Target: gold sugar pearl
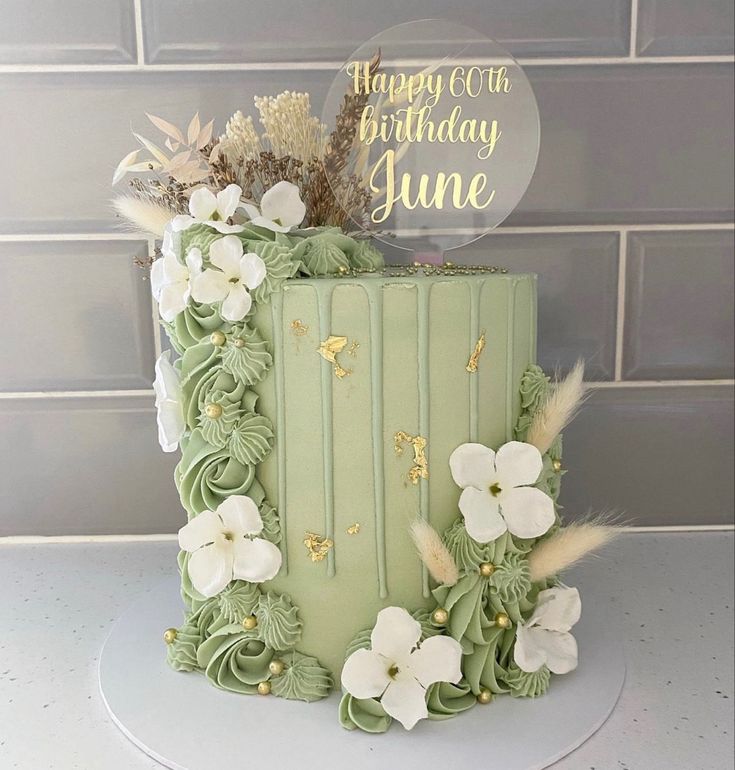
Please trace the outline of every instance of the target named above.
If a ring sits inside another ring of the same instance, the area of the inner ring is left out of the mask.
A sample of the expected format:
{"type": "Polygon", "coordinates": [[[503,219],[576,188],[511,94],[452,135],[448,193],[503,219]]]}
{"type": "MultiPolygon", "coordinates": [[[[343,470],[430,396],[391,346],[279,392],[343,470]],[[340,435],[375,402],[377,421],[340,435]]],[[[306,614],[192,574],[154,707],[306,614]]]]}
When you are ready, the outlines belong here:
{"type": "Polygon", "coordinates": [[[175,640],[177,636],[177,628],[169,628],[164,631],[163,638],[166,644],[172,644],[175,640]]]}
{"type": "Polygon", "coordinates": [[[339,266],[338,271],[340,275],[345,275],[349,272],[349,268],[348,268],[344,266],[339,266]]]}
{"type": "Polygon", "coordinates": [[[554,471],[558,473],[562,470],[562,464],[561,460],[557,459],[556,459],[552,461],[552,466],[554,471]]]}
{"type": "Polygon", "coordinates": [[[278,676],[282,674],[285,669],[285,665],[283,661],[279,659],[275,659],[270,662],[269,667],[270,673],[274,676],[278,676]]]}
{"type": "Polygon", "coordinates": [[[233,340],[233,344],[236,348],[241,349],[245,347],[246,343],[245,339],[240,338],[236,338],[233,340]]]}
{"type": "Polygon", "coordinates": [[[223,408],[220,404],[216,403],[210,403],[205,406],[205,415],[211,419],[217,419],[221,417],[223,413],[223,408]]]}
{"type": "Polygon", "coordinates": [[[265,696],[271,694],[271,684],[267,681],[263,681],[258,684],[257,689],[258,694],[265,696]]]}
{"type": "Polygon", "coordinates": [[[479,566],[479,572],[481,576],[485,577],[489,577],[493,574],[495,570],[495,566],[491,563],[481,563],[479,566]]]}
{"type": "Polygon", "coordinates": [[[244,618],[242,622],[242,627],[247,631],[252,630],[256,628],[258,624],[257,618],[253,614],[244,618]]]}
{"type": "Polygon", "coordinates": [[[432,620],[435,624],[440,625],[444,625],[448,622],[449,614],[447,610],[443,608],[437,608],[432,614],[432,620]]]}
{"type": "Polygon", "coordinates": [[[493,699],[492,692],[488,689],[482,688],[477,696],[477,702],[481,704],[486,705],[490,703],[493,699]]]}
{"type": "Polygon", "coordinates": [[[210,341],[213,345],[217,346],[221,346],[225,344],[226,340],[226,335],[221,331],[214,331],[210,336],[210,341]]]}
{"type": "Polygon", "coordinates": [[[499,612],[495,616],[494,620],[496,625],[501,628],[506,629],[510,628],[512,624],[511,620],[506,613],[499,612]]]}

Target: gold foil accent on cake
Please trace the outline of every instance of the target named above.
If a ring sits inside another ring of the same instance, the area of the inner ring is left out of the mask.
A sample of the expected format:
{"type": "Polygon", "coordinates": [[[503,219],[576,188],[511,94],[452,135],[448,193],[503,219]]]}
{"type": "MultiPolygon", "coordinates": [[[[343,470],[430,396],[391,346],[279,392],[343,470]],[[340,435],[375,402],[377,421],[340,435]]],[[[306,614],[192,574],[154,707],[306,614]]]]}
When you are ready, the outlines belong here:
{"type": "Polygon", "coordinates": [[[349,527],[348,527],[346,531],[348,535],[354,535],[359,533],[360,531],[361,525],[357,522],[349,527]]]}
{"type": "Polygon", "coordinates": [[[329,538],[323,537],[314,533],[306,533],[304,543],[310,556],[312,562],[322,562],[326,557],[328,552],[334,545],[333,541],[329,538]]]}
{"type": "Polygon", "coordinates": [[[485,332],[483,331],[476,343],[473,351],[466,366],[466,371],[470,373],[476,373],[478,369],[478,362],[486,344],[486,339],[485,332]]]}
{"type": "Polygon", "coordinates": [[[358,342],[354,341],[353,341],[347,353],[350,357],[355,358],[356,358],[357,354],[357,350],[358,350],[360,346],[358,342]]]}
{"type": "Polygon", "coordinates": [[[321,343],[318,349],[319,354],[327,361],[333,365],[335,375],[339,380],[352,373],[351,370],[344,369],[336,359],[337,354],[342,352],[346,346],[348,341],[347,337],[331,335],[321,343]]]}
{"type": "Polygon", "coordinates": [[[295,336],[305,336],[308,332],[309,327],[303,323],[300,319],[296,319],[291,322],[290,326],[295,336]]]}
{"type": "Polygon", "coordinates": [[[413,464],[408,473],[408,477],[412,484],[417,485],[422,477],[424,480],[429,478],[428,464],[425,452],[427,445],[427,439],[420,436],[413,436],[403,431],[400,431],[395,434],[394,439],[395,444],[394,448],[397,455],[402,455],[404,450],[403,445],[405,443],[412,445],[414,453],[413,464]]]}

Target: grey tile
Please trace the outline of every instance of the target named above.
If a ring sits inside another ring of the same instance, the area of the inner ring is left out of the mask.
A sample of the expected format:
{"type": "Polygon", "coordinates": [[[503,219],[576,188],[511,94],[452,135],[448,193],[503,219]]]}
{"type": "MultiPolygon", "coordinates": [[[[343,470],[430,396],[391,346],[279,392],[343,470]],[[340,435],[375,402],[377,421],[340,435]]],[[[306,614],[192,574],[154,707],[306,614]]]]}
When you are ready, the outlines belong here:
{"type": "Polygon", "coordinates": [[[129,63],[136,61],[136,51],[133,0],[63,0],[3,0],[0,9],[0,64],[72,64],[129,63]]]}
{"type": "MultiPolygon", "coordinates": [[[[633,67],[541,67],[528,69],[540,104],[543,133],[539,165],[528,192],[510,221],[518,224],[696,221],[729,221],[733,210],[732,69],[728,64],[665,67],[640,65],[633,67]]],[[[318,110],[330,79],[323,71],[240,72],[33,74],[0,75],[4,112],[0,127],[0,143],[14,150],[0,156],[0,177],[15,180],[44,179],[44,195],[39,195],[35,185],[23,181],[0,190],[0,232],[96,231],[116,226],[108,205],[111,175],[118,161],[135,146],[128,127],[156,136],[144,115],[146,110],[183,124],[198,109],[202,115],[215,117],[220,130],[234,109],[251,110],[253,94],[277,93],[285,87],[309,91],[318,110]],[[38,104],[44,104],[44,121],[38,121],[38,104]]]]}
{"type": "Polygon", "coordinates": [[[732,231],[630,233],[627,271],[624,376],[630,379],[716,379],[733,377],[733,327],[735,320],[733,312],[734,235],[732,231]]]}
{"type": "Polygon", "coordinates": [[[506,234],[496,231],[467,246],[448,253],[447,257],[459,263],[498,265],[508,268],[512,272],[534,272],[539,274],[538,328],[539,340],[538,361],[544,369],[551,372],[558,368],[566,371],[580,355],[587,360],[587,379],[606,380],[613,377],[615,352],[618,236],[610,233],[540,234],[506,234]]]}
{"type": "Polygon", "coordinates": [[[134,265],[133,257],[146,257],[147,245],[140,242],[87,241],[81,242],[0,243],[0,306],[13,309],[5,315],[3,344],[0,348],[0,391],[122,389],[149,388],[153,377],[154,355],[150,285],[143,271],[134,265]]]}
{"type": "Polygon", "coordinates": [[[733,69],[731,65],[676,65],[665,66],[587,67],[529,68],[527,72],[539,102],[542,135],[539,161],[530,188],[512,216],[507,220],[509,224],[584,224],[609,223],[731,221],[733,209],[733,69]]]}
{"type": "Polygon", "coordinates": [[[732,54],[734,49],[733,27],[735,20],[733,0],[696,0],[639,0],[637,49],[640,54],[645,56],[732,54]]]}
{"type": "Polygon", "coordinates": [[[578,417],[566,431],[564,463],[569,471],[564,478],[561,501],[569,518],[591,511],[618,511],[626,522],[636,525],[704,525],[733,523],[733,388],[724,386],[672,387],[637,387],[602,389],[594,392],[578,417]]]}
{"type": "Polygon", "coordinates": [[[220,0],[215,7],[199,0],[143,0],[143,12],[146,60],[155,63],[188,62],[250,62],[343,60],[365,41],[390,26],[415,19],[449,19],[466,25],[497,40],[518,56],[614,55],[626,52],[629,34],[629,3],[623,0],[517,0],[513,4],[502,0],[468,0],[457,5],[445,0],[423,0],[420,11],[410,3],[395,3],[385,0],[368,4],[351,3],[348,13],[340,0],[271,0],[266,4],[243,3],[239,0],[220,0]],[[213,16],[228,23],[212,23],[213,16]]]}
{"type": "Polygon", "coordinates": [[[151,398],[136,397],[119,399],[87,398],[0,400],[0,463],[3,469],[2,506],[0,513],[0,535],[133,534],[176,532],[185,520],[173,481],[174,455],[165,455],[158,446],[155,413],[151,398]]]}

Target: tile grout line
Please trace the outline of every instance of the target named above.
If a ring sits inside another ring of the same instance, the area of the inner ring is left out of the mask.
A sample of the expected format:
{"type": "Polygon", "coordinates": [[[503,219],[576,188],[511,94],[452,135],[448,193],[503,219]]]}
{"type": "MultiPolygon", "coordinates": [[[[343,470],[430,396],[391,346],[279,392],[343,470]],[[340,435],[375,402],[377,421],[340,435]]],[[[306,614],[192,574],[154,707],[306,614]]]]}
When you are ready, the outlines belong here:
{"type": "MultiPolygon", "coordinates": [[[[55,535],[50,536],[36,535],[18,535],[0,536],[0,546],[8,545],[66,544],[117,543],[169,542],[177,541],[178,537],[177,533],[157,533],[159,534],[139,535],[55,535]]],[[[671,525],[649,526],[627,526],[619,528],[622,533],[629,534],[644,534],[723,533],[735,531],[735,525],[726,524],[724,525],[671,525]]]]}
{"type": "Polygon", "coordinates": [[[639,19],[639,0],[631,0],[630,32],[629,45],[629,58],[634,59],[637,57],[638,17],[639,19]]]}
{"type": "Polygon", "coordinates": [[[625,323],[626,294],[627,253],[628,247],[628,235],[627,231],[621,231],[620,236],[618,260],[618,275],[617,298],[615,352],[614,377],[615,382],[622,382],[625,323]]]}
{"type": "Polygon", "coordinates": [[[142,6],[141,5],[142,0],[133,0],[136,46],[136,60],[137,66],[142,67],[145,63],[144,43],[143,32],[142,6]]]}
{"type": "MultiPolygon", "coordinates": [[[[183,72],[315,71],[338,71],[344,62],[326,60],[310,62],[287,61],[267,62],[150,64],[143,62],[131,64],[50,64],[0,65],[0,74],[106,73],[183,72]]],[[[692,55],[688,56],[657,56],[645,57],[617,56],[539,57],[517,58],[517,62],[524,68],[551,67],[613,66],[618,65],[636,66],[678,64],[704,64],[735,63],[735,55],[692,55]]],[[[486,57],[466,61],[468,65],[481,66],[489,62],[486,57]]],[[[408,66],[425,64],[426,60],[401,60],[404,65],[408,66]]]]}

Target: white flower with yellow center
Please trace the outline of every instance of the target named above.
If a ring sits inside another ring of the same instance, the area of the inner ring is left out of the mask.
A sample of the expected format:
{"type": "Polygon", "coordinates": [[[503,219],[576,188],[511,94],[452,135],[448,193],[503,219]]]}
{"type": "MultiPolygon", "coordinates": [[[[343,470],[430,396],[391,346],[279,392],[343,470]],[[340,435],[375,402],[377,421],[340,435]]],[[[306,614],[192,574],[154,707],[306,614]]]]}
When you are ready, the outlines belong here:
{"type": "Polygon", "coordinates": [[[378,613],[376,624],[371,634],[371,649],[359,649],[348,657],[343,668],[341,678],[342,685],[349,694],[358,699],[381,698],[380,703],[388,715],[396,719],[409,731],[419,720],[428,717],[426,689],[435,682],[457,683],[461,678],[461,645],[451,637],[438,635],[429,638],[420,643],[421,626],[404,608],[388,607],[378,613]]]}
{"type": "Polygon", "coordinates": [[[451,454],[449,462],[453,479],[463,490],[459,502],[468,534],[477,542],[486,543],[496,539],[507,531],[521,538],[541,537],[555,522],[555,511],[552,499],[542,491],[529,486],[537,483],[543,468],[543,460],[538,448],[522,442],[512,441],[500,447],[497,453],[481,444],[469,443],[461,445],[451,454]]]}
{"type": "Polygon", "coordinates": [[[257,506],[251,498],[241,495],[232,495],[217,507],[216,511],[204,511],[191,519],[178,533],[179,547],[190,554],[188,565],[188,572],[193,586],[199,593],[208,598],[218,595],[234,578],[257,584],[272,579],[280,570],[282,559],[281,551],[271,542],[257,536],[262,532],[264,525],[257,506]]]}
{"type": "Polygon", "coordinates": [[[581,616],[581,601],[577,588],[557,587],[539,592],[537,605],[531,617],[526,622],[517,624],[514,652],[514,661],[522,671],[531,673],[546,665],[554,674],[564,674],[576,669],[578,662],[578,650],[576,641],[570,632],[581,616]]]}
{"type": "Polygon", "coordinates": [[[212,191],[205,187],[201,187],[194,191],[189,200],[189,215],[178,215],[171,222],[172,229],[177,232],[185,230],[195,224],[205,224],[221,233],[226,234],[241,232],[244,228],[240,225],[228,225],[227,220],[232,217],[239,206],[243,190],[237,185],[231,184],[215,195],[212,191]]]}
{"type": "Polygon", "coordinates": [[[299,189],[296,185],[286,181],[280,181],[262,195],[260,209],[251,204],[243,203],[243,208],[251,220],[251,224],[276,232],[286,233],[303,222],[306,212],[306,208],[300,196],[299,189]]]}
{"type": "Polygon", "coordinates": [[[170,351],[164,351],[155,364],[155,380],[153,384],[155,395],[155,404],[157,411],[158,437],[160,446],[164,452],[172,452],[176,450],[181,439],[184,434],[186,425],[184,417],[183,402],[179,374],[170,361],[170,351]]]}

